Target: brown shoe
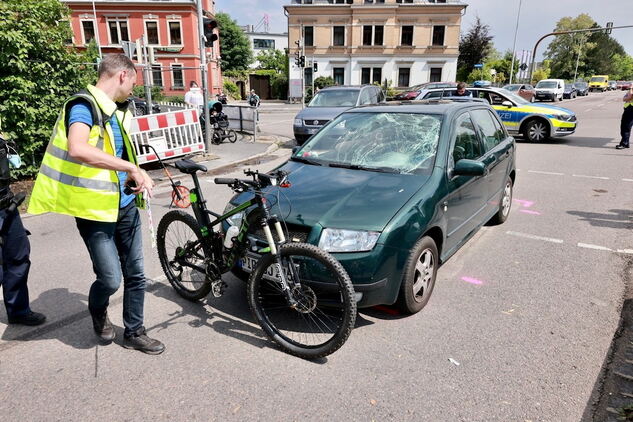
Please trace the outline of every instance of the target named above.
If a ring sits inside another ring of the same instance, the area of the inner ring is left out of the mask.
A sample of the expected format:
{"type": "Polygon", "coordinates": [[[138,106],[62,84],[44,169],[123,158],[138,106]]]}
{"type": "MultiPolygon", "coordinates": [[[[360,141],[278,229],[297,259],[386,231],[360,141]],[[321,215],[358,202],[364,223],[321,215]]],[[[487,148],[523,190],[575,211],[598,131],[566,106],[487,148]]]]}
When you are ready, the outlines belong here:
{"type": "Polygon", "coordinates": [[[130,349],[138,350],[148,354],[155,355],[161,354],[165,349],[165,345],[161,342],[155,339],[153,339],[147,336],[143,327],[142,329],[138,331],[130,336],[125,336],[124,338],[123,347],[130,349]]]}
{"type": "Polygon", "coordinates": [[[91,315],[93,323],[93,326],[95,333],[99,339],[105,343],[110,343],[115,339],[116,335],[114,328],[111,322],[108,317],[107,310],[102,312],[97,312],[93,313],[91,310],[91,315]]]}

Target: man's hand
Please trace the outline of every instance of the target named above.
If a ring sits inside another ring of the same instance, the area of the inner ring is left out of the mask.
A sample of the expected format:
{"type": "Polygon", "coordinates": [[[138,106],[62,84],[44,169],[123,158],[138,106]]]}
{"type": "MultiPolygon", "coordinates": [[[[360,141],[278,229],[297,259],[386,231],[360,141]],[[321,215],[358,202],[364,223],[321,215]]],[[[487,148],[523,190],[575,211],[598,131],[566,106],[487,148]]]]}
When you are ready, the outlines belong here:
{"type": "Polygon", "coordinates": [[[154,186],[154,182],[146,172],[138,167],[134,167],[134,169],[128,172],[128,181],[134,181],[135,186],[131,188],[134,194],[140,194],[146,190],[148,195],[151,199],[152,195],[152,191],[154,186]]]}

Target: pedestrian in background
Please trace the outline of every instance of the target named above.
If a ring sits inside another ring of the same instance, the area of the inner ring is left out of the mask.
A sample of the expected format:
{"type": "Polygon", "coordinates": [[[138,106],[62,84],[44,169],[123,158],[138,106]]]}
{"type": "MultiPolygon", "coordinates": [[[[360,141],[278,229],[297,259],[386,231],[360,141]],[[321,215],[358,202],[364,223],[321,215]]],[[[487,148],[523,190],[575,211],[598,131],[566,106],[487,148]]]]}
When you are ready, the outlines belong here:
{"type": "Polygon", "coordinates": [[[467,97],[471,97],[472,93],[466,89],[466,84],[463,82],[459,82],[456,87],[456,90],[454,96],[458,96],[458,97],[462,96],[467,97]]]}
{"type": "Polygon", "coordinates": [[[185,95],[184,100],[186,104],[193,108],[201,109],[204,102],[204,98],[203,94],[196,81],[191,80],[190,83],[190,87],[189,91],[185,95]]]}
{"type": "Polygon", "coordinates": [[[633,125],[633,87],[623,96],[624,106],[624,110],[621,119],[621,139],[620,143],[616,147],[616,149],[620,149],[629,148],[629,143],[631,132],[633,125]]]}
{"type": "Polygon", "coordinates": [[[13,204],[15,208],[19,204],[17,199],[12,193],[9,187],[10,178],[9,167],[20,167],[20,160],[14,147],[10,147],[6,137],[0,131],[0,282],[3,292],[3,297],[9,324],[19,324],[31,326],[42,325],[46,319],[45,315],[31,310],[29,304],[29,296],[27,282],[30,265],[30,244],[27,236],[28,234],[23,225],[17,208],[12,211],[8,209],[13,204]]]}
{"type": "Polygon", "coordinates": [[[255,90],[251,90],[250,93],[250,95],[248,97],[248,101],[249,105],[255,107],[259,107],[260,103],[260,97],[256,94],[255,90]]]}
{"type": "Polygon", "coordinates": [[[159,341],[148,337],[143,326],[146,279],[144,273],[143,262],[141,222],[137,207],[144,208],[143,191],[149,196],[154,185],[152,179],[138,167],[135,150],[130,141],[129,130],[132,117],[127,100],[136,82],[136,70],[131,60],[119,53],[104,56],[99,66],[97,83],[67,100],[62,110],[42,162],[30,201],[28,211],[33,214],[52,212],[74,216],[80,234],[89,252],[96,278],[90,289],[88,304],[95,332],[100,340],[110,343],[115,337],[114,328],[108,317],[109,297],[118,290],[122,276],[124,282],[123,305],[124,339],[122,346],[152,354],[163,353],[165,346],[159,341]]]}

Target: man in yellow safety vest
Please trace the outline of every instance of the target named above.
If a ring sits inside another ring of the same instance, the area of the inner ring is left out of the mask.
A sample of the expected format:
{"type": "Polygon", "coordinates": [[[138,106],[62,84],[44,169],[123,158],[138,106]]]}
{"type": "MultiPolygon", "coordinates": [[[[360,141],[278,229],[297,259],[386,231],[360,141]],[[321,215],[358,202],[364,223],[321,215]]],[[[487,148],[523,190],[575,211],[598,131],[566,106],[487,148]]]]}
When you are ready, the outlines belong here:
{"type": "Polygon", "coordinates": [[[146,280],[143,266],[141,221],[137,207],[143,207],[143,192],[150,196],[154,184],[150,177],[138,167],[134,148],[129,137],[129,129],[132,116],[127,101],[136,82],[136,71],[132,62],[124,54],[105,55],[99,66],[97,83],[72,97],[66,102],[59,116],[40,168],[27,211],[33,214],[52,212],[74,216],[81,236],[89,252],[96,278],[90,289],[88,304],[95,332],[102,342],[111,342],[115,337],[115,330],[107,315],[109,298],[118,288],[123,277],[124,283],[123,310],[124,336],[123,346],[152,354],[163,353],[165,346],[159,341],[148,337],[143,326],[143,311],[146,280]]]}
{"type": "Polygon", "coordinates": [[[624,109],[621,120],[621,139],[620,143],[616,146],[616,150],[617,149],[629,148],[629,141],[633,124],[633,87],[623,96],[624,105],[624,109]]]}

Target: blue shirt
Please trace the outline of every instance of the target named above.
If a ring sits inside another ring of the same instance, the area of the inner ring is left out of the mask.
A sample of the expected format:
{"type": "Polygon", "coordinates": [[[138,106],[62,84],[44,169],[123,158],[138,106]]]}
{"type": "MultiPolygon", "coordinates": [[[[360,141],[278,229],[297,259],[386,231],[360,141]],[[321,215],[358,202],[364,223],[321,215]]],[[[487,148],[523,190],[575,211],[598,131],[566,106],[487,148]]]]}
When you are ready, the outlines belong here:
{"type": "MultiPolygon", "coordinates": [[[[70,111],[68,127],[77,122],[85,124],[92,128],[93,122],[90,105],[85,101],[80,100],[73,105],[70,111]]],[[[115,153],[118,158],[123,158],[124,148],[124,143],[123,138],[118,120],[114,115],[110,121],[115,143],[115,153]]],[[[131,203],[135,198],[134,194],[128,195],[123,192],[128,174],[122,171],[118,171],[120,194],[120,209],[131,203]]]]}

